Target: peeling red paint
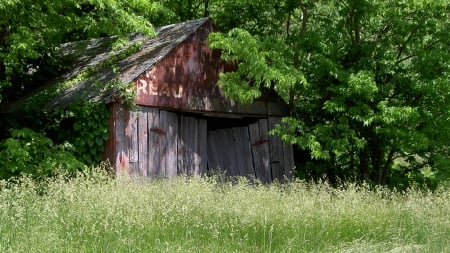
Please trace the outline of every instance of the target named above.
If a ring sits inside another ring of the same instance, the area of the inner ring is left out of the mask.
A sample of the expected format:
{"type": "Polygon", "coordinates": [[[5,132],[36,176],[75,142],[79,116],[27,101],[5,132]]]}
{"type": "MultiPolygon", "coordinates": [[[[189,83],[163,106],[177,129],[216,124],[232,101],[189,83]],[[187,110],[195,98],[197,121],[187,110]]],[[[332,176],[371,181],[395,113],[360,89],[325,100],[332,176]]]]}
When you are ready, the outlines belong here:
{"type": "Polygon", "coordinates": [[[124,154],[124,152],[120,152],[117,154],[116,167],[117,171],[122,173],[124,172],[128,172],[129,163],[127,155],[124,154]]]}
{"type": "Polygon", "coordinates": [[[265,143],[267,143],[270,141],[267,139],[262,139],[252,144],[251,146],[257,146],[261,145],[265,143]]]}
{"type": "MultiPolygon", "coordinates": [[[[181,45],[152,68],[148,70],[134,81],[137,92],[137,104],[155,106],[167,106],[190,110],[195,105],[192,98],[198,98],[194,100],[217,99],[225,100],[221,89],[216,85],[219,75],[224,69],[224,64],[220,59],[220,52],[210,49],[204,44],[196,42],[186,42],[181,45]]],[[[207,106],[202,109],[208,111],[207,106]]]]}
{"type": "Polygon", "coordinates": [[[135,103],[139,105],[174,109],[178,110],[196,112],[233,113],[260,115],[286,115],[286,109],[279,104],[269,99],[271,96],[263,92],[263,97],[259,100],[250,105],[244,105],[231,100],[225,97],[223,91],[217,84],[220,73],[232,71],[236,69],[236,65],[226,63],[220,59],[221,54],[219,50],[213,50],[207,46],[206,40],[209,33],[215,31],[215,28],[211,24],[203,26],[196,31],[191,37],[187,39],[166,55],[153,66],[134,80],[136,95],[135,103]]]}
{"type": "Polygon", "coordinates": [[[158,128],[151,128],[150,131],[154,132],[161,135],[165,135],[167,132],[165,130],[158,128]]]}

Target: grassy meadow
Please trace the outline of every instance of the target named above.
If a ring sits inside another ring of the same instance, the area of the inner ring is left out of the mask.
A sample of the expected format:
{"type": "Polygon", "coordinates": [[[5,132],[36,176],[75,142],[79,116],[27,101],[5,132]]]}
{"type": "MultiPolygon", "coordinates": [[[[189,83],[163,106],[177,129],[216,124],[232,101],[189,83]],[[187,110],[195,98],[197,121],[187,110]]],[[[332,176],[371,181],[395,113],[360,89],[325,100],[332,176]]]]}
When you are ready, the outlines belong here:
{"type": "Polygon", "coordinates": [[[47,182],[43,185],[37,185],[28,179],[12,184],[4,181],[0,183],[0,252],[447,252],[450,248],[450,191],[427,193],[414,190],[404,193],[394,193],[384,189],[370,191],[366,188],[351,185],[343,189],[334,189],[322,184],[310,184],[295,182],[284,185],[257,186],[248,182],[226,183],[212,179],[182,178],[174,180],[147,181],[125,178],[110,180],[101,175],[86,177],[81,176],[70,180],[58,178],[47,182]]]}

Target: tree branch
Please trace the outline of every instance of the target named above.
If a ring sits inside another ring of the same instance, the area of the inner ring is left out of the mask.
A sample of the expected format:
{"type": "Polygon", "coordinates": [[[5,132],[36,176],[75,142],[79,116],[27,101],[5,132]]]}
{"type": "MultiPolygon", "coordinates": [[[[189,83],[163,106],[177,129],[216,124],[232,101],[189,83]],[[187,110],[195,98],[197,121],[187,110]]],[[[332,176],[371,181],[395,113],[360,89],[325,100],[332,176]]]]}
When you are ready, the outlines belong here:
{"type": "MultiPolygon", "coordinates": [[[[302,3],[300,3],[299,7],[302,13],[301,25],[301,29],[299,35],[298,41],[295,43],[295,47],[293,63],[295,68],[298,68],[300,64],[300,55],[299,57],[300,45],[299,40],[304,37],[305,31],[306,33],[308,18],[308,10],[306,5],[302,3]]],[[[295,92],[294,87],[291,87],[289,91],[289,105],[291,113],[294,111],[295,103],[295,92]]]]}
{"type": "Polygon", "coordinates": [[[420,28],[420,25],[417,25],[419,26],[415,26],[417,27],[412,31],[411,32],[408,36],[404,43],[400,46],[397,56],[397,60],[398,62],[400,58],[403,52],[403,51],[406,47],[406,46],[411,40],[416,33],[420,28]]]}
{"type": "Polygon", "coordinates": [[[396,64],[396,65],[402,62],[412,58],[416,56],[414,53],[413,55],[409,55],[403,58],[399,59],[397,59],[396,64]]]}
{"type": "Polygon", "coordinates": [[[307,28],[308,16],[308,11],[307,7],[303,4],[300,4],[300,8],[302,12],[302,19],[301,26],[300,37],[303,37],[305,33],[307,28]]]}
{"type": "Polygon", "coordinates": [[[204,17],[208,17],[209,15],[209,0],[205,0],[204,5],[204,17]]]}
{"type": "Polygon", "coordinates": [[[377,33],[376,38],[376,42],[378,42],[382,40],[384,35],[387,34],[390,30],[390,26],[386,25],[384,25],[382,29],[377,33]]]}
{"type": "MultiPolygon", "coordinates": [[[[423,49],[427,50],[433,47],[439,43],[442,42],[442,39],[439,39],[433,42],[428,45],[426,45],[423,49]]],[[[398,64],[404,61],[414,57],[417,55],[413,54],[411,55],[409,55],[404,57],[400,59],[397,59],[396,64],[398,64]]]]}

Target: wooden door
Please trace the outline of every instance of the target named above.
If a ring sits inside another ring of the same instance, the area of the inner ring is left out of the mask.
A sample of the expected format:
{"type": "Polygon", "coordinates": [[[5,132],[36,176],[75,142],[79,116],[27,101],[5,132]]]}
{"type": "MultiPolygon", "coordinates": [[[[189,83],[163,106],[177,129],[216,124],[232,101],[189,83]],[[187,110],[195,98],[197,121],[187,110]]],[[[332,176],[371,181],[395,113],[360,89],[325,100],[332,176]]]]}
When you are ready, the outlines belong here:
{"type": "Polygon", "coordinates": [[[145,107],[140,107],[139,110],[130,111],[125,130],[125,144],[128,155],[129,164],[128,165],[130,174],[153,178],[164,177],[172,178],[179,174],[198,175],[206,172],[207,160],[207,144],[206,140],[207,132],[207,124],[206,120],[189,117],[157,108],[145,107]]]}
{"type": "Polygon", "coordinates": [[[207,147],[207,121],[203,119],[198,119],[194,117],[182,116],[180,118],[180,136],[178,139],[178,160],[177,158],[178,166],[178,174],[193,175],[201,175],[205,173],[207,169],[207,156],[208,152],[207,147]]]}
{"type": "Polygon", "coordinates": [[[269,131],[277,124],[280,123],[280,118],[271,117],[258,119],[247,126],[218,129],[208,131],[208,168],[211,170],[224,170],[228,176],[244,176],[252,178],[256,178],[262,182],[269,183],[276,179],[281,181],[290,176],[290,171],[293,166],[293,157],[291,144],[284,144],[278,136],[269,135],[269,131]]]}
{"type": "Polygon", "coordinates": [[[208,166],[209,170],[220,170],[225,171],[228,176],[245,176],[251,178],[255,178],[256,176],[251,147],[249,128],[248,126],[243,126],[241,127],[237,127],[220,129],[208,131],[208,166]]]}

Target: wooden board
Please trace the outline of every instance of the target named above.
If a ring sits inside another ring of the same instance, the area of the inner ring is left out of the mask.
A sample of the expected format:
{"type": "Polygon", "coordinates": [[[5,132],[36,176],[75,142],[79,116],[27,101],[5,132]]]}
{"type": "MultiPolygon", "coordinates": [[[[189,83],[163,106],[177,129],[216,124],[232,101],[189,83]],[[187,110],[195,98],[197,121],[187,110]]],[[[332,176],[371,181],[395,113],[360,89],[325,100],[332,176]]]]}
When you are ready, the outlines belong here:
{"type": "Polygon", "coordinates": [[[179,173],[184,174],[193,174],[197,173],[195,166],[195,155],[197,144],[196,142],[198,133],[197,130],[197,121],[194,117],[181,116],[180,133],[181,133],[179,142],[180,141],[182,145],[179,151],[178,159],[182,160],[183,167],[179,168],[179,173]]]}
{"type": "Polygon", "coordinates": [[[167,120],[168,116],[168,112],[164,110],[159,110],[159,121],[158,128],[156,132],[158,133],[158,139],[160,150],[159,158],[160,162],[160,171],[159,169],[158,177],[166,177],[167,175],[167,165],[166,163],[168,147],[168,140],[167,136],[168,130],[168,124],[167,120]]]}
{"type": "Polygon", "coordinates": [[[148,147],[149,151],[148,176],[153,178],[160,174],[160,143],[159,139],[161,134],[159,126],[159,110],[155,108],[149,108],[148,113],[148,137],[149,143],[148,147]]]}
{"type": "Polygon", "coordinates": [[[138,130],[137,126],[138,116],[138,112],[134,111],[130,111],[129,121],[128,122],[129,134],[127,135],[128,139],[129,153],[129,162],[132,163],[136,163],[139,161],[138,156],[138,130]]]}
{"type": "Polygon", "coordinates": [[[117,175],[124,173],[128,173],[129,163],[127,142],[126,129],[126,123],[128,120],[128,110],[118,105],[113,107],[114,109],[114,119],[113,119],[115,123],[114,128],[114,139],[113,143],[114,147],[113,146],[114,154],[114,162],[117,175]]]}
{"type": "Polygon", "coordinates": [[[187,121],[185,116],[181,116],[180,119],[180,137],[178,141],[179,141],[178,158],[178,174],[187,174],[189,164],[186,164],[185,157],[189,154],[186,154],[186,150],[188,147],[188,139],[185,138],[189,138],[188,133],[189,132],[188,125],[187,121]]]}
{"type": "Polygon", "coordinates": [[[178,157],[177,152],[178,154],[178,140],[179,134],[178,117],[176,113],[171,112],[167,112],[167,123],[168,127],[167,136],[167,145],[166,168],[166,175],[168,178],[172,178],[176,177],[177,173],[177,169],[178,163],[177,159],[178,157]]]}
{"type": "Polygon", "coordinates": [[[283,143],[283,151],[285,164],[284,165],[284,175],[288,178],[292,178],[293,176],[294,162],[294,158],[293,149],[291,144],[283,143]]]}
{"type": "Polygon", "coordinates": [[[218,151],[216,144],[217,143],[219,142],[218,132],[216,131],[208,131],[207,135],[208,157],[207,162],[209,171],[215,171],[222,168],[220,168],[222,163],[218,151]]]}
{"type": "Polygon", "coordinates": [[[239,176],[239,172],[236,155],[235,145],[234,140],[233,133],[232,129],[228,128],[224,129],[219,130],[221,134],[221,139],[218,144],[220,148],[220,152],[219,154],[225,157],[224,164],[224,166],[227,171],[228,175],[233,176],[239,176]]]}
{"type": "Polygon", "coordinates": [[[270,164],[270,155],[268,131],[269,131],[268,124],[268,119],[264,118],[258,121],[260,132],[260,142],[263,142],[258,146],[260,146],[262,151],[261,153],[265,155],[262,156],[262,164],[263,168],[262,168],[265,180],[264,182],[269,183],[273,180],[272,179],[270,164]]]}
{"type": "Polygon", "coordinates": [[[258,142],[260,137],[259,136],[259,129],[257,121],[256,123],[249,124],[249,131],[251,147],[253,163],[254,164],[255,174],[256,178],[262,180],[261,165],[261,160],[260,156],[261,156],[256,148],[257,146],[256,142],[258,142]]]}
{"type": "Polygon", "coordinates": [[[185,131],[187,130],[184,129],[183,116],[180,116],[178,120],[178,132],[179,134],[177,140],[177,175],[180,174],[186,174],[186,172],[183,158],[184,156],[185,148],[185,144],[182,138],[185,134],[185,131]]]}
{"type": "Polygon", "coordinates": [[[253,164],[253,156],[252,158],[250,139],[248,127],[236,127],[232,129],[233,133],[234,142],[235,146],[234,145],[236,155],[237,165],[239,171],[239,175],[248,177],[253,178],[256,176],[253,164]]]}
{"type": "MultiPolygon", "coordinates": [[[[269,135],[270,160],[270,164],[272,175],[274,180],[283,181],[285,172],[284,167],[285,167],[284,163],[283,146],[282,139],[277,136],[273,135],[269,135]]],[[[268,120],[269,131],[273,129],[275,126],[281,122],[281,118],[275,117],[269,117],[268,120]]]]}
{"type": "Polygon", "coordinates": [[[232,129],[219,129],[208,132],[208,154],[211,154],[207,158],[212,160],[207,162],[209,162],[210,169],[214,170],[218,169],[225,172],[229,176],[238,176],[239,172],[236,155],[233,133],[232,129]]]}
{"type": "Polygon", "coordinates": [[[199,157],[197,158],[199,159],[198,164],[198,171],[199,175],[202,175],[206,173],[207,169],[208,148],[207,147],[207,121],[204,119],[199,119],[198,122],[198,143],[197,148],[199,157]]]}
{"type": "Polygon", "coordinates": [[[148,108],[144,107],[142,107],[140,112],[138,114],[138,150],[139,160],[138,173],[140,176],[147,177],[148,169],[148,108]]]}
{"type": "Polygon", "coordinates": [[[216,160],[217,162],[216,166],[214,166],[215,168],[225,172],[229,173],[227,162],[227,158],[224,153],[223,147],[224,146],[220,144],[223,142],[223,135],[224,135],[223,131],[219,130],[215,130],[215,139],[211,142],[214,142],[212,144],[214,147],[216,160]]]}
{"type": "Polygon", "coordinates": [[[270,183],[272,180],[270,165],[269,142],[267,133],[268,129],[267,119],[261,119],[256,122],[249,125],[249,129],[251,146],[252,153],[255,170],[256,177],[264,183],[270,183]]]}
{"type": "Polygon", "coordinates": [[[188,168],[188,174],[191,175],[198,175],[199,173],[199,165],[198,144],[198,120],[192,117],[187,117],[188,119],[188,127],[189,131],[188,134],[189,136],[187,144],[188,149],[187,147],[185,154],[189,154],[185,157],[185,164],[189,164],[188,168]]]}
{"type": "Polygon", "coordinates": [[[129,173],[133,175],[135,175],[139,173],[139,150],[138,129],[138,116],[139,112],[137,111],[130,111],[130,116],[128,124],[129,132],[128,141],[129,145],[128,143],[129,150],[128,148],[129,156],[129,173]]]}

